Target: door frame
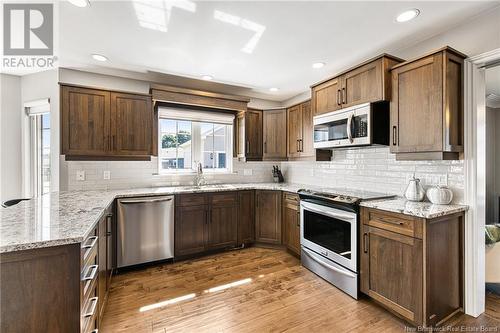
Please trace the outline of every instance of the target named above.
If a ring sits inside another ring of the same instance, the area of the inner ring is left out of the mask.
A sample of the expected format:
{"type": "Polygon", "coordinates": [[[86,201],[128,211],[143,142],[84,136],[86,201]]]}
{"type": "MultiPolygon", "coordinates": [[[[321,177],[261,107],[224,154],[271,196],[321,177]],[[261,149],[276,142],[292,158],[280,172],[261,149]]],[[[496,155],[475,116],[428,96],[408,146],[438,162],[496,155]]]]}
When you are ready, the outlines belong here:
{"type": "Polygon", "coordinates": [[[500,62],[500,48],[466,59],[464,64],[464,168],[465,182],[464,186],[465,202],[470,208],[466,213],[465,225],[464,282],[465,293],[464,302],[464,309],[466,314],[476,317],[485,311],[485,236],[484,232],[486,213],[486,116],[485,70],[488,65],[500,62]]]}

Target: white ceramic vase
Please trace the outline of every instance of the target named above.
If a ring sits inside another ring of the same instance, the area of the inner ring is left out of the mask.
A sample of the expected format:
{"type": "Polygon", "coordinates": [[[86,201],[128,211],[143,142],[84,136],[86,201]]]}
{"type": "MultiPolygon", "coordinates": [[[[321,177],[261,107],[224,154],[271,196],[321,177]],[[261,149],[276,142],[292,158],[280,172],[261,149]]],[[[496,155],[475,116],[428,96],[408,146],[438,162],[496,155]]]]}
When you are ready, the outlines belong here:
{"type": "Polygon", "coordinates": [[[444,205],[450,204],[453,198],[453,191],[445,186],[441,186],[437,185],[438,186],[433,186],[428,189],[426,193],[427,197],[431,203],[435,204],[444,205]]]}

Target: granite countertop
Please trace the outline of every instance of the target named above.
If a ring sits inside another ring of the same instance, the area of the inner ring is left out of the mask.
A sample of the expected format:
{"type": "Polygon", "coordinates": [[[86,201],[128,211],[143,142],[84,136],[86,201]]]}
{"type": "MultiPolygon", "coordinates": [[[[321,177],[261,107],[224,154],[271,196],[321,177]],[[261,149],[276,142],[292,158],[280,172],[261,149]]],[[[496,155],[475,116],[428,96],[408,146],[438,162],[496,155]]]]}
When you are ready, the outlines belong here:
{"type": "MultiPolygon", "coordinates": [[[[102,191],[87,191],[53,192],[31,200],[23,201],[12,207],[0,209],[0,253],[4,253],[37,248],[69,244],[82,242],[102,217],[106,209],[116,198],[129,197],[164,195],[184,193],[195,193],[257,189],[264,190],[281,190],[295,193],[302,188],[335,194],[340,192],[345,193],[351,193],[369,198],[375,193],[298,184],[278,183],[247,183],[243,184],[226,184],[198,186],[180,186],[102,191]]],[[[450,214],[454,212],[466,210],[467,206],[440,206],[427,203],[407,204],[400,199],[387,199],[371,202],[367,201],[361,202],[362,206],[370,207],[422,217],[428,218],[450,214]]]]}
{"type": "Polygon", "coordinates": [[[438,205],[427,202],[412,202],[400,197],[382,200],[366,201],[360,203],[360,206],[404,214],[427,219],[430,219],[468,210],[468,206],[464,205],[457,205],[453,204],[449,205],[438,205]]]}
{"type": "Polygon", "coordinates": [[[81,191],[53,192],[31,200],[23,201],[12,207],[0,209],[0,253],[69,244],[82,242],[104,214],[105,209],[117,198],[126,197],[165,195],[180,193],[198,193],[252,189],[277,190],[296,192],[305,186],[297,184],[288,184],[264,183],[250,184],[229,184],[197,186],[183,186],[148,188],[102,191],[81,191]]]}

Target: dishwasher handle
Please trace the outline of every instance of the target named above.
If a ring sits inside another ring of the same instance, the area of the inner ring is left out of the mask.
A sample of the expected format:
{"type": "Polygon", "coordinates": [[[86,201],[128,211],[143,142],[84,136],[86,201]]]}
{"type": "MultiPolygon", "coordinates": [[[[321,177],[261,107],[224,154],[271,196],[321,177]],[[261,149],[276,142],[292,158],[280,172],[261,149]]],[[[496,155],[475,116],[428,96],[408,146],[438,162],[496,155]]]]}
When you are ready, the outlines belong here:
{"type": "Polygon", "coordinates": [[[165,202],[172,201],[174,197],[171,196],[167,197],[148,197],[136,199],[128,199],[122,200],[124,199],[119,200],[120,205],[121,204],[131,204],[148,203],[161,202],[165,202]]]}

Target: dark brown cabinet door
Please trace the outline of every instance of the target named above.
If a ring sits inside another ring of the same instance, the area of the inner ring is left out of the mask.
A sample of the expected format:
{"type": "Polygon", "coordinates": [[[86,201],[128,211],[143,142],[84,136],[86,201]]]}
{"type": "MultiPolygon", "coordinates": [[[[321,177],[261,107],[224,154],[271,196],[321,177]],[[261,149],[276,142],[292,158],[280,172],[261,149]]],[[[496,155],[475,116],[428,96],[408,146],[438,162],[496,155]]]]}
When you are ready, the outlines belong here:
{"type": "Polygon", "coordinates": [[[361,291],[368,295],[410,321],[417,323],[422,323],[423,281],[422,240],[369,226],[363,224],[360,238],[361,246],[361,291]]]}
{"type": "Polygon", "coordinates": [[[383,58],[377,59],[379,60],[374,61],[348,72],[342,76],[342,107],[346,107],[369,102],[379,101],[384,99],[383,93],[382,74],[382,70],[383,58]]]}
{"type": "Polygon", "coordinates": [[[111,149],[115,155],[125,156],[129,155],[134,156],[148,156],[152,154],[152,134],[153,111],[151,105],[151,96],[125,94],[121,93],[111,93],[111,125],[112,130],[111,145],[111,149]]]}
{"type": "Polygon", "coordinates": [[[252,243],[255,241],[255,191],[240,191],[239,194],[238,222],[238,238],[237,245],[252,243]]]}
{"type": "Polygon", "coordinates": [[[246,151],[245,154],[247,159],[254,160],[258,160],[262,159],[263,149],[263,111],[254,109],[248,109],[245,115],[245,135],[246,139],[245,146],[246,151]]]}
{"type": "Polygon", "coordinates": [[[300,147],[302,136],[302,108],[301,104],[300,104],[287,109],[287,127],[288,129],[287,142],[288,158],[295,158],[300,156],[300,147]]]}
{"type": "Polygon", "coordinates": [[[443,132],[442,101],[443,95],[442,54],[434,54],[405,66],[399,67],[392,71],[392,85],[393,89],[391,107],[391,152],[415,152],[442,151],[443,132]]]}
{"type": "Polygon", "coordinates": [[[206,235],[206,231],[208,220],[208,206],[204,205],[199,205],[197,206],[182,206],[176,207],[175,234],[175,256],[179,256],[203,252],[205,250],[205,246],[207,242],[206,235]]]}
{"type": "Polygon", "coordinates": [[[300,213],[299,208],[296,204],[288,203],[284,198],[283,213],[283,241],[289,250],[293,252],[298,255],[300,255],[300,213]]]}
{"type": "Polygon", "coordinates": [[[230,192],[226,193],[218,193],[210,195],[210,208],[208,228],[208,248],[217,248],[232,247],[236,246],[237,238],[238,206],[238,194],[235,192],[230,192]]]}
{"type": "Polygon", "coordinates": [[[61,90],[61,151],[63,155],[84,156],[104,156],[109,153],[110,147],[110,140],[109,136],[110,124],[110,92],[92,89],[63,86],[61,90]]]}
{"type": "Polygon", "coordinates": [[[300,145],[301,150],[300,155],[302,157],[315,157],[314,140],[314,136],[313,117],[311,105],[311,101],[307,101],[301,104],[302,116],[302,133],[300,145]]]}
{"type": "Polygon", "coordinates": [[[340,97],[341,89],[341,78],[337,77],[312,88],[312,98],[311,98],[313,114],[316,115],[338,110],[342,108],[342,102],[340,97]]]}
{"type": "Polygon", "coordinates": [[[264,144],[263,159],[268,160],[286,160],[287,156],[287,144],[286,146],[287,138],[287,122],[286,109],[281,109],[277,110],[269,110],[263,112],[263,136],[264,144]]]}
{"type": "Polygon", "coordinates": [[[256,241],[258,242],[276,244],[281,244],[281,191],[261,190],[256,190],[256,241]]]}

